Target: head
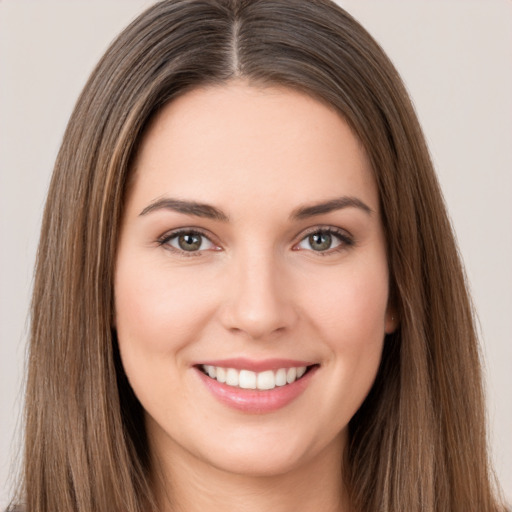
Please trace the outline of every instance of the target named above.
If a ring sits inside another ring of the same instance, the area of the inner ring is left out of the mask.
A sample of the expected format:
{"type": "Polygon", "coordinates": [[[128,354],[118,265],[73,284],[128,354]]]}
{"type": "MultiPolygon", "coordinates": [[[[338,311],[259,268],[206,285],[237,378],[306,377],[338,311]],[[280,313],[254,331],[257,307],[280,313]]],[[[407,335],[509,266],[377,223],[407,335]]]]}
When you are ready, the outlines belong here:
{"type": "Polygon", "coordinates": [[[339,114],[363,148],[377,193],[389,280],[389,307],[396,321],[386,336],[375,382],[361,407],[351,419],[346,453],[347,483],[357,508],[372,510],[384,502],[387,510],[414,510],[412,504],[421,502],[432,509],[437,496],[446,496],[447,510],[468,510],[468,504],[485,503],[485,440],[468,425],[483,425],[478,357],[471,310],[452,232],[421,130],[402,82],[388,58],[365,30],[346,13],[328,1],[236,0],[183,1],[160,2],[137,19],[114,42],[96,68],[77,103],[59,153],[45,211],[34,292],[31,354],[27,409],[27,490],[35,494],[56,479],[68,482],[57,502],[47,495],[49,510],[77,502],[82,510],[102,510],[114,503],[120,508],[135,510],[151,499],[149,476],[150,459],[141,406],[131,390],[121,363],[116,336],[114,279],[122,220],[140,149],[154,120],[166,108],[197,89],[221,88],[240,80],[257,89],[287,90],[311,98],[339,114]],[[479,483],[453,491],[462,466],[479,483]],[[30,460],[40,460],[40,467],[30,467],[30,460]]]}

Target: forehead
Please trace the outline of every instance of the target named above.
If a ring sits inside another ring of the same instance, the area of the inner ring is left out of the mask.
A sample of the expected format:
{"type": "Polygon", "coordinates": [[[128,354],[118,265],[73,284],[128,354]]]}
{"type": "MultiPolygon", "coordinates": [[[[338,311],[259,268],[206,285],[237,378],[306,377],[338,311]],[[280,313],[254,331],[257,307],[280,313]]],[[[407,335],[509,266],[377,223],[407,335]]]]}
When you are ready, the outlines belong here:
{"type": "Polygon", "coordinates": [[[362,195],[375,211],[378,207],[376,186],[365,150],[341,116],[333,109],[307,95],[287,88],[275,87],[259,88],[240,82],[235,82],[225,85],[199,88],[185,94],[167,105],[154,119],[143,139],[134,166],[134,189],[147,200],[166,194],[207,202],[235,202],[239,197],[242,204],[249,199],[274,199],[292,208],[294,203],[329,198],[335,195],[362,195]]]}

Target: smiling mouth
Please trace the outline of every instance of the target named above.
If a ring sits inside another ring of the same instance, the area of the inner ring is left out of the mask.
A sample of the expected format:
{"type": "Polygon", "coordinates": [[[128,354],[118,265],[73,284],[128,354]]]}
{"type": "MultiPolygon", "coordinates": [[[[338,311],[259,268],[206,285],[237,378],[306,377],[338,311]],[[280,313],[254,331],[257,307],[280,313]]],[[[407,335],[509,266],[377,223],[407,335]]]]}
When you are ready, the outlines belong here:
{"type": "Polygon", "coordinates": [[[303,378],[310,370],[319,365],[315,365],[281,368],[274,370],[267,370],[260,372],[256,372],[244,369],[228,368],[218,366],[206,365],[198,365],[198,369],[203,373],[212,379],[218,382],[234,388],[253,390],[271,390],[277,387],[284,387],[297,381],[303,378]]]}

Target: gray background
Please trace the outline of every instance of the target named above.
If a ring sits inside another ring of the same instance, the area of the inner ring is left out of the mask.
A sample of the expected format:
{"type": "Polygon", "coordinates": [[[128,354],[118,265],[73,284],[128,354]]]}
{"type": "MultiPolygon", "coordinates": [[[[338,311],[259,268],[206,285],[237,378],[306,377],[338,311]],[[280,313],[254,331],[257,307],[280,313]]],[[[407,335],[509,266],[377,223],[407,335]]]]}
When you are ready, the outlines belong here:
{"type": "MultiPolygon", "coordinates": [[[[339,2],[375,36],[398,67],[413,98],[435,162],[457,234],[479,316],[486,370],[490,439],[497,471],[508,501],[512,501],[512,259],[512,1],[508,0],[437,0],[431,1],[348,0],[339,2]]],[[[146,0],[66,0],[0,0],[0,509],[6,505],[19,457],[24,358],[27,329],[27,312],[40,219],[50,173],[68,117],[90,71],[112,38],[141,10],[153,2],[146,0]]]]}

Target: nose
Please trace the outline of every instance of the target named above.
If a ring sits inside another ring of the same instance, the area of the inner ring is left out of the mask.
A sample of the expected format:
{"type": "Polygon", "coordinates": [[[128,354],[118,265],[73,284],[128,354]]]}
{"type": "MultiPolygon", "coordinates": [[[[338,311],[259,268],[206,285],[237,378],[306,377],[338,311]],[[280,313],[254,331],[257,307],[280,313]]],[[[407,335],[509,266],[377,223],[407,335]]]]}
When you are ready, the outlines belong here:
{"type": "Polygon", "coordinates": [[[246,257],[241,257],[233,266],[233,270],[230,274],[229,292],[221,310],[221,320],[224,327],[233,333],[243,334],[251,339],[258,340],[264,339],[291,329],[298,319],[297,311],[294,305],[293,286],[283,270],[270,255],[253,255],[246,257]]]}

